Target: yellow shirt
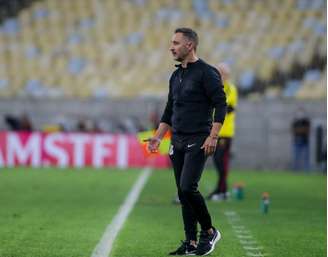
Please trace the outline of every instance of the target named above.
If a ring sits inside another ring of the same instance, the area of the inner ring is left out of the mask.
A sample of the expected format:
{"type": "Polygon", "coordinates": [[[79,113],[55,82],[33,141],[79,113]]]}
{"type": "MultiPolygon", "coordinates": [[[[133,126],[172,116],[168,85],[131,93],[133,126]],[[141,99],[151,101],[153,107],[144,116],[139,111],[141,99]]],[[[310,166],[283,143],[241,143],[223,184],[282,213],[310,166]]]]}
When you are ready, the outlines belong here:
{"type": "Polygon", "coordinates": [[[235,133],[235,110],[237,105],[238,99],[238,92],[236,86],[229,81],[225,81],[224,84],[224,91],[226,95],[226,100],[228,108],[229,106],[233,108],[234,109],[233,111],[226,114],[224,122],[222,127],[219,133],[219,137],[233,137],[235,133]]]}

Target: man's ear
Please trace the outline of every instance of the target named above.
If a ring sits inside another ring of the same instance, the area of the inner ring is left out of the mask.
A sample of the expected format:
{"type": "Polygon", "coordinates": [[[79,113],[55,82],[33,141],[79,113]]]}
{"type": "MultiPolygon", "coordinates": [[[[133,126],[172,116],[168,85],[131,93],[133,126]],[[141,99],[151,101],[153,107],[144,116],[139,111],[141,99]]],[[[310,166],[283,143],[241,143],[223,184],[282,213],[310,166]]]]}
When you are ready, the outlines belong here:
{"type": "Polygon", "coordinates": [[[194,42],[190,41],[188,43],[187,41],[187,46],[189,50],[192,50],[194,46],[193,47],[193,43],[194,42]]]}

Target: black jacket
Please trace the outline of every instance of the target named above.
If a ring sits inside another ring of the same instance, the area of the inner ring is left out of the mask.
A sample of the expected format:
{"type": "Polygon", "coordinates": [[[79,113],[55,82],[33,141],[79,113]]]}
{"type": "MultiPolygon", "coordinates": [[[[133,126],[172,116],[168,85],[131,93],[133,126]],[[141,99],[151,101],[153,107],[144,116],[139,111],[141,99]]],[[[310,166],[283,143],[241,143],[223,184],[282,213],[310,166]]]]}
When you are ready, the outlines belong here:
{"type": "Polygon", "coordinates": [[[193,63],[188,63],[186,68],[184,68],[180,65],[176,65],[177,68],[173,73],[170,79],[168,99],[165,110],[160,121],[171,125],[173,134],[209,134],[214,117],[214,122],[218,122],[223,123],[226,112],[226,99],[220,74],[216,69],[200,59],[193,63]],[[215,109],[215,112],[213,116],[213,109],[215,109]]]}

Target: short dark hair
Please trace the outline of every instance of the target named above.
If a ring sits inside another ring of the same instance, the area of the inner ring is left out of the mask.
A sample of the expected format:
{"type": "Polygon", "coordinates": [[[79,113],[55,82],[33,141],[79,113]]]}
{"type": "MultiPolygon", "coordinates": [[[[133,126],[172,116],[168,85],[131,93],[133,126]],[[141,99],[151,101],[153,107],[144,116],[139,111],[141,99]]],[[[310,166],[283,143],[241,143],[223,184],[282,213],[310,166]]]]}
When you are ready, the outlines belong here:
{"type": "Polygon", "coordinates": [[[194,43],[194,47],[196,51],[196,49],[199,41],[197,33],[193,30],[191,28],[181,27],[182,28],[177,28],[175,31],[175,33],[181,33],[191,41],[194,43]]]}

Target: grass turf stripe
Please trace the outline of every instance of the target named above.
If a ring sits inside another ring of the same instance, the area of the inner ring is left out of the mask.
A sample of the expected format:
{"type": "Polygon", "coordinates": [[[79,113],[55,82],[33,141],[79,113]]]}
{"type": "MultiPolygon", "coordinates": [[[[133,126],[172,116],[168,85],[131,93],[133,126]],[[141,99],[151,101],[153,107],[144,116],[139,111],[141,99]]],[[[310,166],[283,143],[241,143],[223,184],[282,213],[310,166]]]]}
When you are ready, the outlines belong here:
{"type": "Polygon", "coordinates": [[[113,244],[119,232],[122,228],[129,214],[130,213],[139,197],[139,196],[151,173],[151,170],[148,168],[146,168],[139,177],[138,179],[129,193],[124,202],[121,206],[118,212],[115,216],[112,221],[107,227],[101,239],[97,245],[92,253],[91,257],[108,257],[112,249],[113,244]]]}

